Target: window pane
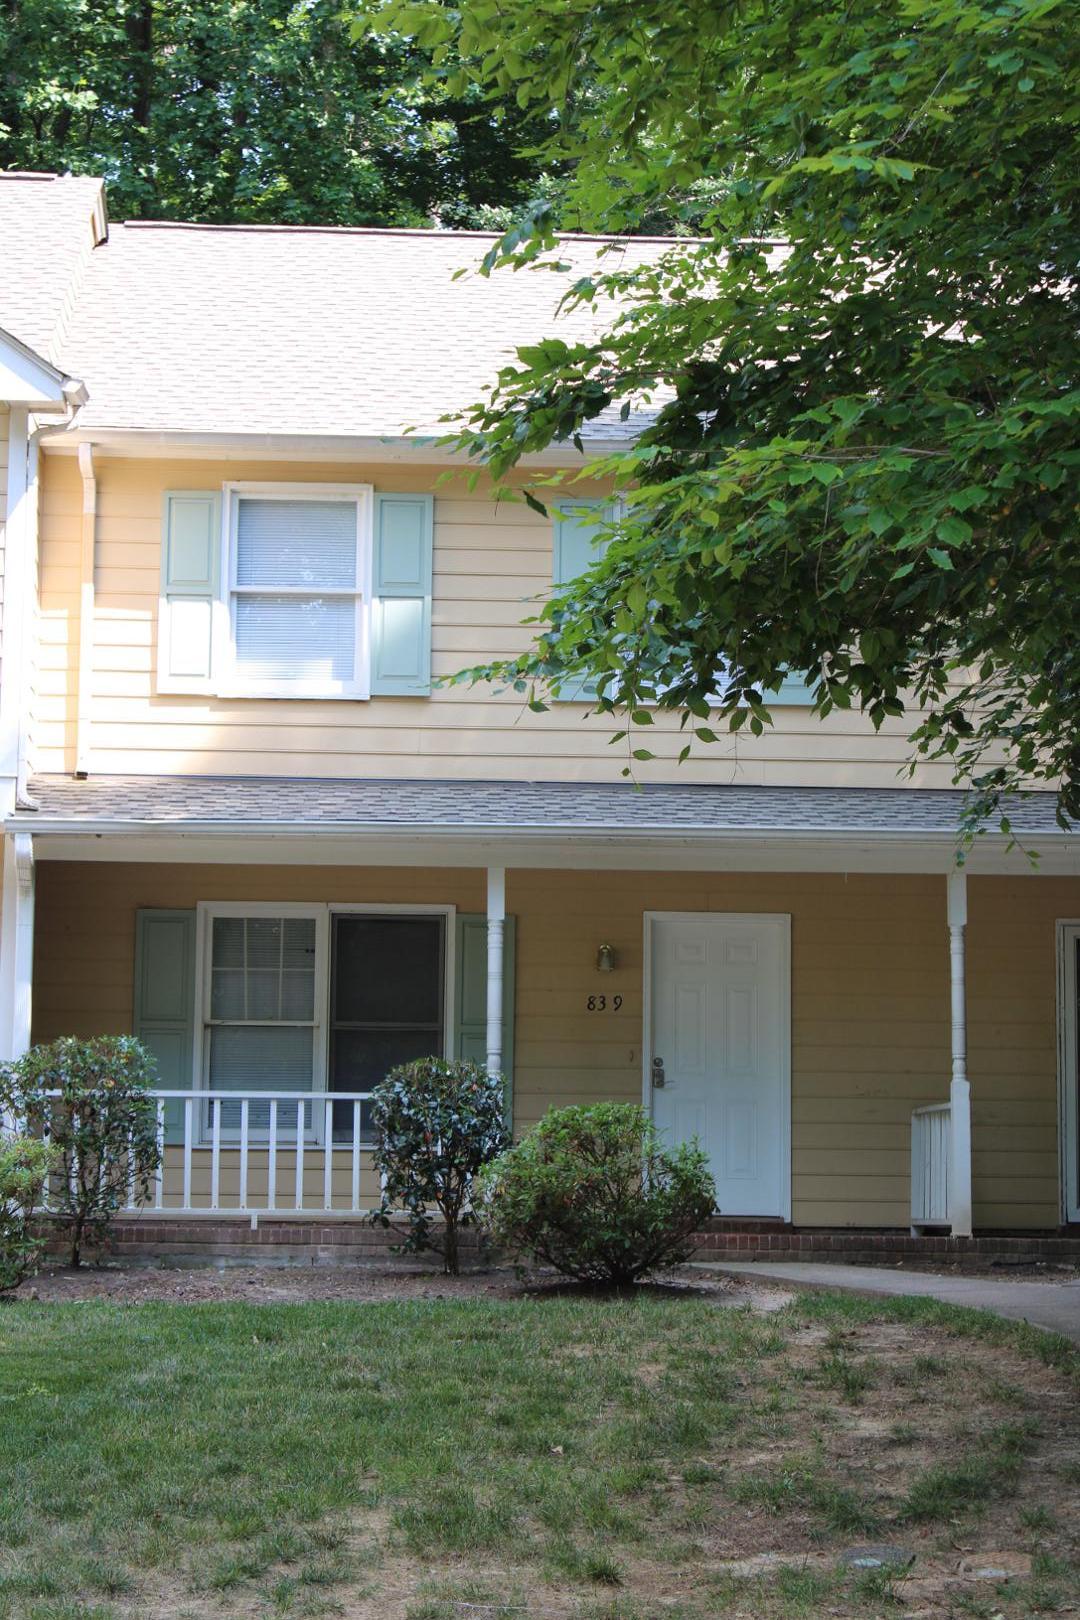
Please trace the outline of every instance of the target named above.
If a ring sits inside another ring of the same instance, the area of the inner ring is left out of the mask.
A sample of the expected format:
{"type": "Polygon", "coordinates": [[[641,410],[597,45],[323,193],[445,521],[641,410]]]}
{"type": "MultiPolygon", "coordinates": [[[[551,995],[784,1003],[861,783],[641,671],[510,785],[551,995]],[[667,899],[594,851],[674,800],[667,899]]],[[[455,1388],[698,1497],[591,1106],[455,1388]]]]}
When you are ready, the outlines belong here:
{"type": "Polygon", "coordinates": [[[274,500],[240,497],[237,518],[237,582],[242,585],[286,585],[316,588],[329,586],[356,589],[357,508],[352,501],[274,500]]]}
{"type": "Polygon", "coordinates": [[[314,1020],[316,926],[314,918],[251,917],[247,918],[214,918],[212,933],[210,1019],[226,1022],[263,1021],[310,1021],[314,1020]]]}
{"type": "Polygon", "coordinates": [[[274,681],[352,682],[355,668],[356,610],[354,598],[282,597],[261,594],[236,596],[236,665],[238,674],[253,680],[274,681]]]}
{"type": "MultiPolygon", "coordinates": [[[[336,1023],[442,1025],[442,918],[421,917],[339,916],[334,919],[333,964],[333,1018],[336,1023]]],[[[441,1038],[431,1034],[423,1051],[441,1050],[441,1038]]]]}
{"type": "Polygon", "coordinates": [[[215,969],[212,974],[211,1001],[211,1019],[244,1021],[246,1014],[244,975],[242,971],[215,969]]]}
{"type": "Polygon", "coordinates": [[[249,970],[260,969],[270,969],[276,974],[281,966],[282,920],[278,918],[254,918],[245,919],[246,939],[246,966],[249,970]]]}
{"type": "Polygon", "coordinates": [[[210,1089],[239,1091],[310,1090],[312,1082],[313,1043],[310,1028],[227,1027],[211,1029],[209,1076],[210,1089]]]}
{"type": "MultiPolygon", "coordinates": [[[[209,1089],[222,1092],[309,1091],[312,1086],[313,1057],[311,1029],[250,1027],[212,1027],[210,1043],[209,1089]]],[[[286,1144],[296,1136],[297,1105],[282,1101],[278,1103],[277,1122],[281,1140],[286,1144]]],[[[270,1106],[256,1102],[249,1109],[248,1128],[253,1137],[269,1131],[270,1106]]],[[[223,1132],[236,1133],[242,1128],[240,1102],[221,1106],[220,1127],[223,1132]]],[[[212,1127],[211,1105],[208,1101],[200,1106],[206,1110],[202,1129],[209,1132],[212,1127]]],[[[304,1130],[311,1130],[311,1104],[303,1107],[304,1130]]]]}
{"type": "Polygon", "coordinates": [[[242,968],[244,964],[244,922],[242,918],[218,917],[213,919],[212,938],[213,963],[215,968],[242,968]]]}
{"type": "Polygon", "coordinates": [[[420,1030],[338,1030],[332,1032],[330,1060],[330,1089],[351,1092],[370,1090],[383,1079],[391,1068],[398,1064],[442,1053],[442,1037],[440,1031],[420,1030]]]}

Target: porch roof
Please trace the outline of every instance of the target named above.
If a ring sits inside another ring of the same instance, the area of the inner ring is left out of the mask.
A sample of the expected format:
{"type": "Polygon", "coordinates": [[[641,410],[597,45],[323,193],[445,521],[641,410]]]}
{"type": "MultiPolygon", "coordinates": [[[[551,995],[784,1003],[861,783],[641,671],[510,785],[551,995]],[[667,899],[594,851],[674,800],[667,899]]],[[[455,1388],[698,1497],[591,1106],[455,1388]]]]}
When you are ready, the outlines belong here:
{"type": "MultiPolygon", "coordinates": [[[[301,832],[418,832],[433,829],[480,833],[522,833],[733,834],[854,837],[950,838],[956,834],[963,801],[959,791],[910,788],[820,787],[512,781],[105,775],[79,780],[63,774],[32,777],[28,792],[37,809],[22,805],[8,822],[9,829],[42,834],[138,830],[301,832]]],[[[1017,800],[1008,811],[1016,833],[1045,839],[1065,836],[1056,821],[1056,795],[1041,791],[1017,800]]]]}
{"type": "MultiPolygon", "coordinates": [[[[576,782],[101,775],[84,780],[53,774],[30,779],[33,808],[22,805],[5,824],[16,846],[42,860],[195,863],[651,870],[723,870],[947,873],[955,870],[962,795],[954,791],[894,788],[817,787],[576,782]]],[[[1055,824],[1055,795],[1040,792],[1012,807],[1013,828],[1024,849],[1038,850],[1035,867],[997,828],[989,828],[968,856],[968,871],[1051,875],[1080,873],[1080,831],[1065,832],[1055,824]]]]}

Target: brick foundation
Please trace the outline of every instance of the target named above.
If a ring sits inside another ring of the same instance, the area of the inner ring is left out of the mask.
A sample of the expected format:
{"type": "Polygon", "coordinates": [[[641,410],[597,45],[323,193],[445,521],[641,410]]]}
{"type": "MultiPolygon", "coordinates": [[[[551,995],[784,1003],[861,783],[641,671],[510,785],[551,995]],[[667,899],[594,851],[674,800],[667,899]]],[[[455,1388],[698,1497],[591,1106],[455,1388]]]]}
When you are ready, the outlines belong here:
{"type": "MultiPolygon", "coordinates": [[[[983,1233],[967,1239],[893,1231],[797,1229],[778,1222],[717,1218],[697,1235],[696,1260],[831,1261],[842,1264],[886,1264],[923,1259],[963,1268],[996,1260],[1015,1263],[1080,1262],[1080,1228],[1024,1233],[983,1233]]],[[[118,1221],[112,1231],[112,1253],[120,1258],[206,1261],[223,1260],[246,1263],[335,1264],[391,1260],[390,1250],[400,1240],[397,1231],[373,1227],[363,1221],[338,1221],[263,1219],[253,1229],[248,1218],[193,1219],[149,1216],[118,1221]]],[[[466,1232],[461,1243],[465,1260],[475,1250],[475,1240],[466,1232]]],[[[60,1235],[48,1246],[53,1253],[63,1253],[60,1235]]]]}

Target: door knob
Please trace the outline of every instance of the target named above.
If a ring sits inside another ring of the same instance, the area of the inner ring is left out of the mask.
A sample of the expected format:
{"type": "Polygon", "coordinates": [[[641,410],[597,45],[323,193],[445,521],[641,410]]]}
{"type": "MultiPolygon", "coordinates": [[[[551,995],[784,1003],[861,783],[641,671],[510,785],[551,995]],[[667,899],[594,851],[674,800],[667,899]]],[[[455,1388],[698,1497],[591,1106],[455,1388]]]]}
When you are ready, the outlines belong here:
{"type": "Polygon", "coordinates": [[[662,1089],[666,1087],[666,1077],[663,1058],[656,1055],[652,1060],[652,1084],[654,1088],[662,1089]]]}

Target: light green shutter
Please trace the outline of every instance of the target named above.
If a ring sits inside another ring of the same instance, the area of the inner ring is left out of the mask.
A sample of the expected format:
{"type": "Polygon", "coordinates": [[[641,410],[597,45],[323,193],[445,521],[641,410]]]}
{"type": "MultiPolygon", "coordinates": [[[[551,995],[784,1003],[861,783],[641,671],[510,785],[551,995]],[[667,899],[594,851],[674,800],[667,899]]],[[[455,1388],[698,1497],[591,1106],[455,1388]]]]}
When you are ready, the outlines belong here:
{"type": "MultiPolygon", "coordinates": [[[[456,921],[455,999],[454,1049],[456,1057],[484,1064],[486,1057],[487,1001],[487,920],[484,914],[458,914],[456,921]]],[[[506,1081],[506,1110],[508,1124],[513,1121],[513,1084],[516,920],[508,915],[505,922],[504,938],[502,1043],[503,1051],[503,1071],[506,1081]]]]}
{"type": "Polygon", "coordinates": [[[433,498],[429,495],[377,495],[375,505],[372,623],[372,695],[427,695],[431,688],[431,612],[433,521],[433,498]]]}
{"type": "MultiPolygon", "coordinates": [[[[568,584],[585,572],[605,553],[607,543],[600,538],[598,520],[609,520],[614,512],[611,504],[599,499],[578,498],[556,502],[553,507],[555,515],[553,562],[553,582],[557,587],[568,584]],[[588,513],[595,513],[597,521],[590,521],[588,513]]],[[[592,701],[597,693],[596,683],[583,676],[563,682],[556,701],[592,701]]]]}
{"type": "Polygon", "coordinates": [[[777,706],[810,706],[813,701],[812,688],[800,673],[792,672],[785,676],[778,692],[765,692],[764,697],[766,707],[777,706]]]}
{"type": "Polygon", "coordinates": [[[175,491],[164,495],[158,635],[158,690],[162,692],[205,692],[211,690],[213,627],[213,608],[219,585],[221,503],[219,492],[175,491]]]}
{"type": "MultiPolygon", "coordinates": [[[[134,1007],[134,1032],[157,1060],[159,1088],[169,1090],[190,1090],[192,1081],[194,1028],[196,911],[190,910],[141,909],[136,912],[134,1007]]],[[[182,1141],[183,1101],[176,1098],[165,1103],[166,1142],[182,1141]]]]}

